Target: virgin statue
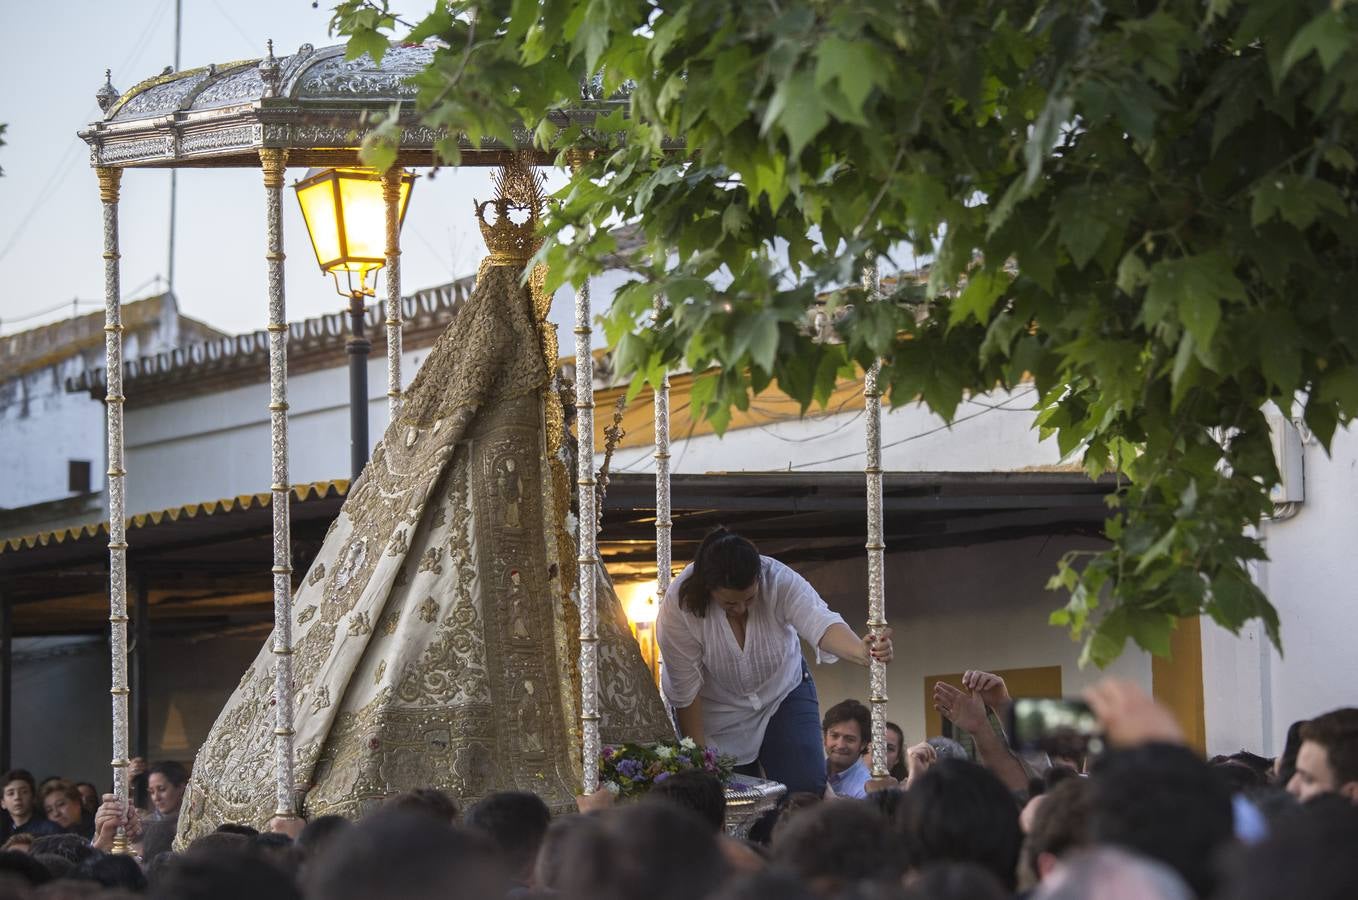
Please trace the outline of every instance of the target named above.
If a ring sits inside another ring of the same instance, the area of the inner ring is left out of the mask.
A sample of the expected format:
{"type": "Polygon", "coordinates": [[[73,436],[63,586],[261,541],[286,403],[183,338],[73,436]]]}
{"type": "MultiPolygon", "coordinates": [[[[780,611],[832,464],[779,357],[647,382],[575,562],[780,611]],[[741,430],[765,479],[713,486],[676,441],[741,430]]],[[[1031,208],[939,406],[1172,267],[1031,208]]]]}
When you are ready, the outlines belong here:
{"type": "MultiPolygon", "coordinates": [[[[355,482],[315,561],[293,595],[295,783],[298,808],[310,817],[328,814],[358,817],[393,794],[419,787],[437,787],[466,804],[499,789],[532,791],[558,811],[572,809],[581,781],[575,519],[571,512],[572,460],[555,380],[557,344],[539,269],[525,283],[524,268],[538,245],[534,233],[542,197],[541,178],[517,161],[499,172],[496,199],[476,207],[491,254],[483,261],[473,290],[424,362],[361,476],[355,482]]],[[[275,812],[273,684],[275,659],[267,642],[224,707],[198,753],[179,821],[180,846],[227,821],[262,827],[275,812]]],[[[674,733],[608,578],[599,566],[599,686],[603,742],[672,740],[674,733]]]]}

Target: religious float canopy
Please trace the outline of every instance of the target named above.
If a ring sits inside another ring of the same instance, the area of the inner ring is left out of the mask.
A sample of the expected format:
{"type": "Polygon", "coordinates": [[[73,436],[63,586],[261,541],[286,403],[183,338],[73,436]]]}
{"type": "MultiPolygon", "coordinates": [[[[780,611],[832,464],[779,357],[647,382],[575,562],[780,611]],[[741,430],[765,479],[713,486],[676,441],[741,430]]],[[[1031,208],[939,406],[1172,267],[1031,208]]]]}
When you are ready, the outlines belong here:
{"type": "MultiPolygon", "coordinates": [[[[542,200],[519,177],[551,157],[532,148],[530,128],[515,134],[515,148],[490,140],[476,144],[421,123],[413,109],[416,90],[409,79],[427,67],[435,50],[429,45],[392,46],[378,66],[367,56],[346,60],[344,47],[303,48],[279,59],[270,45],[268,57],[162,74],[119,94],[108,74],[97,95],[104,117],[81,132],[98,174],[104,213],[110,601],[115,790],[125,800],[128,787],[127,587],[118,203],[123,168],[260,167],[265,187],[268,279],[274,623],[266,671],[250,671],[241,685],[270,716],[275,810],[278,815],[294,815],[301,794],[314,786],[319,753],[324,771],[336,771],[335,747],[307,744],[306,780],[294,777],[297,698],[307,701],[309,716],[341,704],[342,696],[321,696],[318,684],[293,684],[294,627],[303,628],[325,603],[325,584],[366,565],[353,539],[337,538],[345,556],[331,559],[324,548],[298,596],[312,587],[321,603],[294,611],[290,544],[287,412],[287,331],[283,271],[281,197],[286,167],[351,167],[378,114],[399,103],[396,162],[383,177],[386,223],[388,390],[392,423],[373,461],[412,457],[412,448],[438,429],[426,419],[427,395],[415,423],[402,415],[399,232],[404,167],[434,165],[440,141],[459,147],[462,166],[503,166],[498,198],[478,208],[479,218],[493,205],[503,227],[508,207],[542,200]],[[328,557],[334,567],[329,578],[318,569],[328,557]]],[[[567,754],[565,765],[586,793],[596,789],[601,720],[599,664],[601,654],[618,666],[616,602],[596,555],[597,498],[593,464],[593,405],[589,290],[586,284],[576,297],[577,520],[578,554],[546,579],[573,586],[578,633],[557,650],[577,649],[580,666],[566,681],[579,691],[571,701],[560,691],[561,709],[573,709],[578,726],[561,723],[580,751],[567,754]],[[613,606],[596,606],[600,586],[613,606]]],[[[668,397],[665,389],[656,392],[656,530],[658,583],[664,591],[671,574],[668,451],[668,397]]],[[[485,490],[498,490],[512,501],[497,506],[500,528],[522,527],[503,518],[534,494],[522,463],[487,459],[485,490]]],[[[523,729],[552,716],[543,695],[551,675],[500,684],[523,729]]],[[[467,577],[499,575],[507,634],[500,650],[511,654],[526,637],[515,627],[521,570],[494,568],[467,577]]],[[[543,298],[517,284],[517,277],[487,279],[525,308],[544,350],[555,351],[555,337],[545,337],[543,298]]],[[[552,113],[553,125],[587,125],[620,102],[590,97],[585,90],[580,108],[552,113]]],[[[329,621],[324,612],[317,621],[365,639],[382,625],[376,617],[329,621]]],[[[750,813],[771,800],[768,788],[744,782],[732,797],[750,813]]],[[[380,495],[379,506],[400,492],[367,471],[351,496],[380,495]]],[[[348,665],[380,687],[386,662],[360,655],[348,665]]],[[[562,446],[551,444],[553,416],[550,399],[539,413],[548,439],[539,449],[550,467],[562,446]]],[[[495,244],[482,274],[511,263],[521,270],[527,254],[498,259],[495,244]]],[[[879,670],[873,676],[874,735],[885,696],[879,670]]],[[[542,731],[526,744],[530,764],[542,769],[542,731]]],[[[249,716],[223,721],[242,709],[234,696],[217,727],[242,724],[249,716]]],[[[213,801],[257,807],[257,801],[219,791],[213,801]]],[[[373,782],[339,801],[373,796],[388,786],[373,782]]],[[[557,502],[539,502],[539,513],[569,520],[557,502]]],[[[881,628],[879,575],[870,627],[881,628]]],[[[449,447],[439,464],[471,465],[449,447]]],[[[445,476],[421,470],[455,496],[444,480],[460,477],[451,468],[445,476]]],[[[475,754],[462,754],[456,758],[463,778],[475,754]]],[[[426,532],[450,527],[447,509],[442,521],[427,522],[426,532]]],[[[400,543],[392,534],[392,543],[371,548],[374,558],[400,543]]],[[[364,770],[350,786],[380,776],[364,770]]],[[[359,521],[345,526],[353,534],[367,527],[359,521]]],[[[880,553],[880,530],[868,547],[880,553]]],[[[242,760],[222,758],[237,773],[242,760]]],[[[426,503],[405,512],[419,518],[426,503]]],[[[544,399],[557,395],[538,386],[544,399]]],[[[356,733],[345,740],[370,740],[356,733]]]]}
{"type": "MultiPolygon", "coordinates": [[[[305,44],[289,57],[249,60],[163,74],[143,81],[121,95],[108,79],[97,95],[105,117],[79,133],[91,148],[91,164],[97,167],[260,167],[262,150],[287,151],[289,166],[324,168],[356,165],[355,152],[376,116],[401,103],[398,166],[428,166],[436,164],[435,143],[449,139],[448,132],[421,123],[413,107],[417,91],[409,80],[431,62],[435,48],[429,45],[393,45],[377,67],[366,55],[347,61],[343,45],[317,50],[305,44]]],[[[491,140],[476,144],[456,137],[463,166],[500,166],[507,162],[513,149],[491,140]]],[[[620,101],[591,100],[588,107],[552,114],[551,121],[562,128],[573,122],[588,124],[620,101]]],[[[532,134],[526,127],[514,135],[519,147],[532,147],[532,134]]],[[[537,163],[550,163],[551,154],[535,153],[537,163]]]]}

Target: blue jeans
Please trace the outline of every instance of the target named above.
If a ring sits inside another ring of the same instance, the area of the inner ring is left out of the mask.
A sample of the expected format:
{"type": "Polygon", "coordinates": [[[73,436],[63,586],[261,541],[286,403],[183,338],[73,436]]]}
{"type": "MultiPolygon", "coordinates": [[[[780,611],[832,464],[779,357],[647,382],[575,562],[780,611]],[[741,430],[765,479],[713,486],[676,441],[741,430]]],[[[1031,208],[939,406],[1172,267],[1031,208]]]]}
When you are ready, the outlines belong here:
{"type": "Polygon", "coordinates": [[[800,792],[823,794],[826,786],[826,767],[817,690],[809,670],[803,661],[801,683],[782,701],[768,723],[757,759],[753,762],[737,767],[735,772],[756,777],[762,776],[787,786],[789,794],[800,792]]]}

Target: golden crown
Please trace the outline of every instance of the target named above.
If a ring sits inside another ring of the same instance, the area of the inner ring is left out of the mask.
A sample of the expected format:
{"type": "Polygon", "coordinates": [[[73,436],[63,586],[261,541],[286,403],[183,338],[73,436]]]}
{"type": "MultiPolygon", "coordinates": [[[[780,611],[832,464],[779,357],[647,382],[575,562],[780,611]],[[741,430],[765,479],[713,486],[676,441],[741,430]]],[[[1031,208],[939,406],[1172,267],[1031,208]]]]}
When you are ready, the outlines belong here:
{"type": "Polygon", "coordinates": [[[475,212],[485,241],[490,252],[491,265],[524,265],[540,247],[542,240],[538,230],[540,212],[545,200],[545,177],[537,172],[524,156],[515,155],[509,163],[499,169],[494,177],[495,200],[474,201],[475,212]],[[488,208],[495,209],[493,220],[488,219],[488,208]]]}

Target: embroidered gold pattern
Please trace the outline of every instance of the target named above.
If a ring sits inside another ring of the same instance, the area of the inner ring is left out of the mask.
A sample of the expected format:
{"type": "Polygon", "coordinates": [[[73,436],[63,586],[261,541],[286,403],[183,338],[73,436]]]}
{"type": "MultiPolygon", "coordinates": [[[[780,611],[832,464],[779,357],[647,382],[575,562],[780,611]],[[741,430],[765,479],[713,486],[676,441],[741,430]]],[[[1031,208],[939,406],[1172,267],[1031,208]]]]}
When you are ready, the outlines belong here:
{"type": "MultiPolygon", "coordinates": [[[[533,790],[558,812],[573,808],[579,773],[575,671],[574,542],[569,523],[569,470],[559,401],[549,375],[555,363],[555,338],[544,321],[548,302],[537,271],[525,288],[518,268],[486,262],[458,317],[437,341],[407,392],[399,419],[390,425],[363,474],[353,485],[307,579],[295,592],[294,662],[297,697],[295,775],[306,813],[358,816],[394,793],[419,786],[438,786],[467,804],[495,789],[533,790]]],[[[179,847],[227,820],[263,826],[273,812],[273,659],[267,644],[223,709],[198,755],[180,818],[179,847]]],[[[603,739],[658,739],[672,732],[612,590],[600,587],[600,684],[603,739]]]]}

